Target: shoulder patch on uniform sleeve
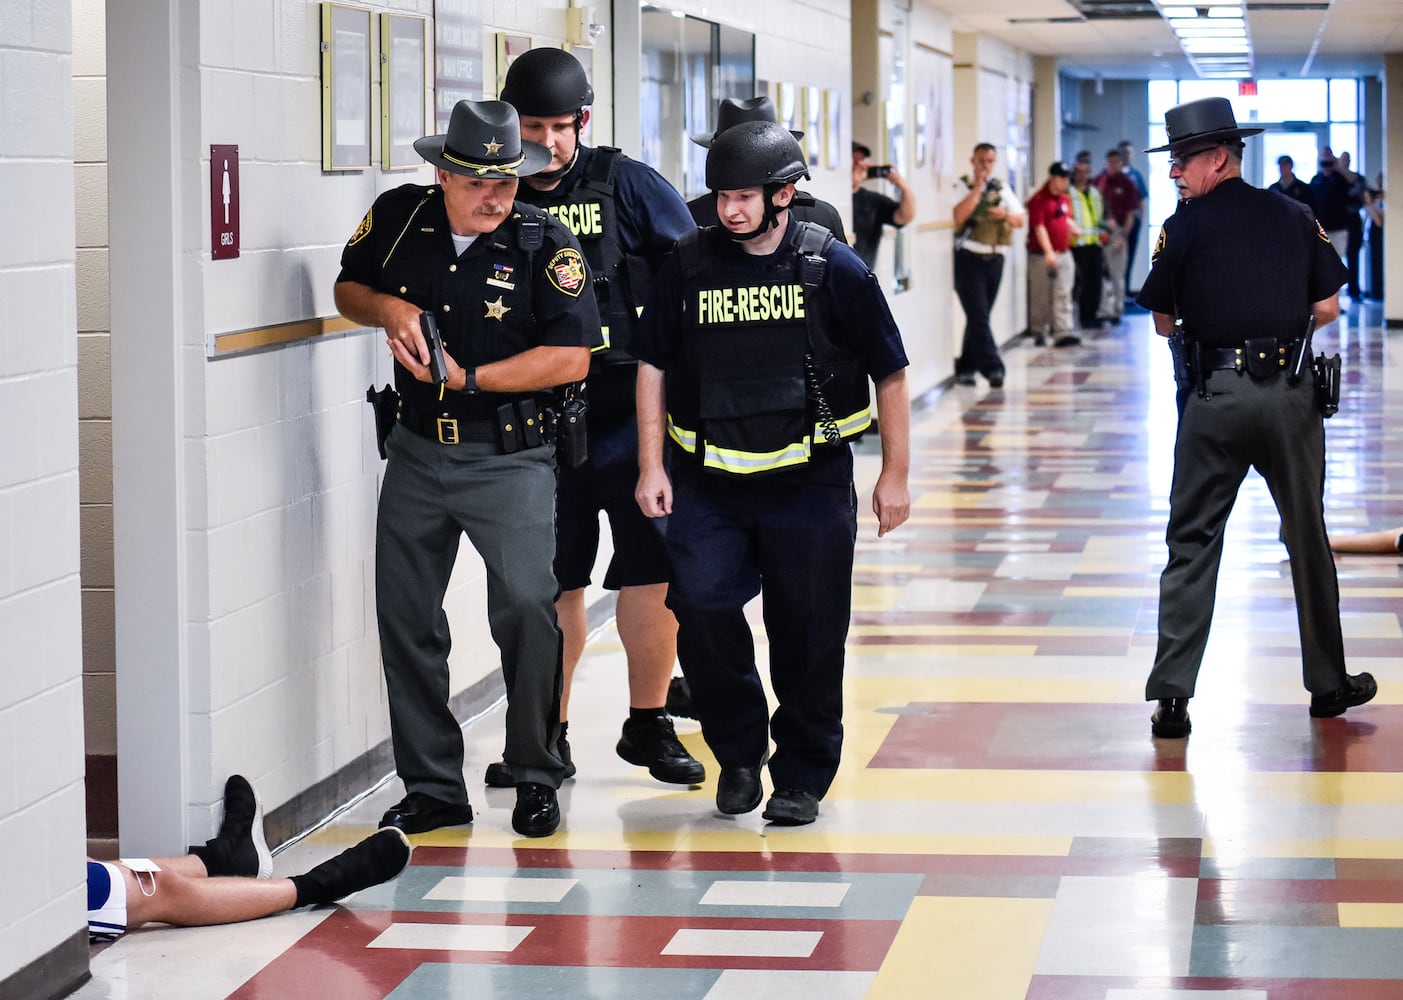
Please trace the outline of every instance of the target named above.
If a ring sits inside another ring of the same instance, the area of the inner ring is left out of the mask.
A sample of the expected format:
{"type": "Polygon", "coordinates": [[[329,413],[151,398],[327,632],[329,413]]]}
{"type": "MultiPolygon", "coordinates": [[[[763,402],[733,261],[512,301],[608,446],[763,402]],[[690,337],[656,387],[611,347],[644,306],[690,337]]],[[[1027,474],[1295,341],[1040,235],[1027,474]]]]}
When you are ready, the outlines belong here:
{"type": "Polygon", "coordinates": [[[1166,245],[1166,228],[1161,225],[1151,256],[1151,264],[1155,263],[1166,245]]]}
{"type": "Polygon", "coordinates": [[[368,210],[354,232],[347,245],[354,246],[370,233],[372,226],[372,210],[368,210]]]}
{"type": "Polygon", "coordinates": [[[583,290],[586,274],[585,265],[580,253],[572,247],[565,247],[556,252],[547,266],[547,274],[549,282],[560,291],[577,298],[583,290]]]}
{"type": "Polygon", "coordinates": [[[1331,243],[1329,237],[1317,218],[1316,223],[1318,237],[1327,244],[1331,243]]]}

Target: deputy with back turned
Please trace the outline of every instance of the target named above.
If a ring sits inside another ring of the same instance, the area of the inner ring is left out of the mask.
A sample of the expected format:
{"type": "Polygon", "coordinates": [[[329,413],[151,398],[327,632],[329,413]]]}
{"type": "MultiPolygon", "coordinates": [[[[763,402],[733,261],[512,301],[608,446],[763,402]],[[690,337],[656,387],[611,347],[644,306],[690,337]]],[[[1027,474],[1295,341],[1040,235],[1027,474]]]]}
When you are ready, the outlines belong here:
{"type": "Polygon", "coordinates": [[[763,817],[780,825],[813,823],[841,759],[844,647],[850,616],[856,513],[851,440],[871,424],[869,378],[876,382],[883,461],[872,499],[880,536],[897,527],[909,516],[907,361],[898,331],[877,283],[855,252],[823,229],[791,219],[794,183],[808,175],[802,151],[791,134],[775,122],[751,121],[727,129],[709,148],[705,175],[723,225],[690,232],[664,266],[638,337],[639,505],[649,517],[669,517],[666,539],[674,570],[667,603],[677,615],[679,657],[704,734],[721,768],[715,802],[723,814],[747,813],[761,804],[761,774],[772,737],[777,749],[767,760],[774,788],[763,817]],[[776,710],[769,713],[745,605],[762,592],[776,710]]]}
{"type": "Polygon", "coordinates": [[[1335,400],[1327,397],[1331,367],[1322,357],[1312,365],[1310,330],[1339,316],[1338,290],[1348,274],[1309,208],[1283,196],[1249,186],[1241,177],[1242,139],[1263,129],[1238,127],[1229,100],[1211,97],[1177,106],[1165,114],[1169,143],[1146,152],[1171,151],[1170,172],[1183,201],[1162,228],[1138,302],[1153,313],[1157,333],[1176,336],[1176,320],[1182,324],[1188,383],[1179,420],[1166,540],[1170,554],[1160,584],[1158,647],[1145,698],[1159,703],[1151,721],[1154,736],[1184,738],[1191,730],[1188,707],[1207,642],[1226,523],[1248,468],[1255,468],[1266,481],[1279,510],[1297,604],[1304,677],[1313,717],[1334,717],[1373,698],[1377,687],[1371,674],[1346,674],[1336,574],[1323,519],[1324,433],[1322,416],[1333,412],[1335,400]]]}
{"type": "MultiPolygon", "coordinates": [[[[510,65],[500,97],[520,113],[523,138],[546,146],[552,157],[548,167],[526,179],[517,197],[554,215],[577,235],[592,271],[605,338],[603,347],[593,353],[587,383],[587,459],[577,467],[560,464],[557,502],[555,571],[561,588],[557,609],[565,641],[560,751],[570,775],[575,772],[566,732],[572,676],[584,649],[587,629],[585,594],[599,547],[601,511],[608,517],[614,549],[602,586],[617,591],[616,622],[627,660],[629,709],[615,752],[662,782],[687,785],[703,782],[706,769],[681,745],[665,707],[676,650],[676,622],[664,603],[670,567],[657,525],[643,517],[632,497],[637,477],[637,429],[634,406],[636,363],[629,345],[654,273],[680,236],[695,228],[682,198],[656,170],[609,147],[591,148],[580,141],[580,131],[588,122],[594,93],[580,62],[564,49],[540,48],[527,51],[510,65]]],[[[487,784],[508,787],[516,778],[505,762],[488,766],[487,784]]]]}
{"type": "Polygon", "coordinates": [[[437,168],[437,186],[400,185],[377,199],[344,249],[334,297],[341,314],[365,326],[384,327],[394,359],[399,412],[383,446],[388,458],[379,503],[376,548],[377,612],[396,766],[408,794],[380,822],[412,834],[473,821],[463,774],[464,749],[460,724],[449,706],[449,624],[442,605],[463,532],[486,563],[489,626],[501,653],[507,697],[506,758],[518,780],[512,826],[523,836],[545,836],[561,821],[556,791],[566,772],[557,751],[562,641],[554,606],[555,450],[544,423],[554,387],[583,377],[601,332],[593,292],[578,241],[548,214],[513,201],[519,181],[549,164],[550,151],[520,138],[516,111],[502,102],[460,101],[453,109],[447,134],[417,139],[415,150],[437,168]]]}

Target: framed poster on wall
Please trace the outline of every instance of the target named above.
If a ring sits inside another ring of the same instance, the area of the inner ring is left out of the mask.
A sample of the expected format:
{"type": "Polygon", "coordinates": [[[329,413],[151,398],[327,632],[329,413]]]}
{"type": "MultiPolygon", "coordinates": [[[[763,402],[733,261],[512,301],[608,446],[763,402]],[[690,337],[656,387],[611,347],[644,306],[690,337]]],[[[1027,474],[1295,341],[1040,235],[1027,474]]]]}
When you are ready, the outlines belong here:
{"type": "Polygon", "coordinates": [[[811,166],[820,165],[823,153],[823,115],[821,89],[815,86],[805,86],[804,91],[804,125],[805,137],[802,143],[805,151],[807,163],[811,166]]]}
{"type": "Polygon", "coordinates": [[[830,168],[837,168],[845,165],[847,161],[843,153],[841,128],[842,116],[842,91],[835,89],[827,89],[824,93],[824,105],[825,117],[824,140],[825,151],[824,166],[830,168]]]}
{"type": "Polygon", "coordinates": [[[512,62],[520,55],[532,48],[532,39],[528,36],[498,32],[496,36],[496,88],[491,97],[495,98],[504,87],[507,72],[512,62]]]}
{"type": "Polygon", "coordinates": [[[380,20],[381,103],[381,133],[382,169],[389,170],[415,168],[424,162],[413,149],[413,142],[425,134],[426,50],[426,19],[416,16],[381,13],[380,20]]]}
{"type": "Polygon", "coordinates": [[[322,95],[322,168],[327,171],[368,169],[371,165],[370,66],[371,42],[371,10],[337,3],[322,3],[321,61],[322,95]]]}

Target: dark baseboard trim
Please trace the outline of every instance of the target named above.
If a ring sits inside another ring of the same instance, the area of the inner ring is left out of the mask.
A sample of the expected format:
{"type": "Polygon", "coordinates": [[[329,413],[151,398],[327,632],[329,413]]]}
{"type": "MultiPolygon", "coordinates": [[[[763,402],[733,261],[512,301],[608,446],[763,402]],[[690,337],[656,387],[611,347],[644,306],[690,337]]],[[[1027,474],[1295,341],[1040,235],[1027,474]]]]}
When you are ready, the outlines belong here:
{"type": "Polygon", "coordinates": [[[1384,321],[1385,327],[1392,329],[1403,328],[1403,318],[1389,318],[1384,321]]]}
{"type": "Polygon", "coordinates": [[[88,930],[86,926],[0,982],[0,996],[10,1000],[56,1000],[69,995],[90,979],[88,930]]]}
{"type": "Polygon", "coordinates": [[[118,838],[118,816],[117,797],[118,779],[117,758],[116,754],[87,754],[85,760],[85,784],[87,835],[89,839],[107,840],[118,838]]]}

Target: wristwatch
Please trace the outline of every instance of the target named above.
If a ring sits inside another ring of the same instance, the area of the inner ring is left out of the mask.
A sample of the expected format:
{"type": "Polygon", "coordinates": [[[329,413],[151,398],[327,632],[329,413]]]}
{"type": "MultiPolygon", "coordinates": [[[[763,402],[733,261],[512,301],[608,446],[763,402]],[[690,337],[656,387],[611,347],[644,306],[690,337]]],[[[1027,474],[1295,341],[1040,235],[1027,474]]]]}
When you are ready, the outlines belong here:
{"type": "Polygon", "coordinates": [[[460,392],[467,394],[475,394],[480,391],[477,383],[476,368],[466,368],[464,371],[464,385],[460,392]]]}

